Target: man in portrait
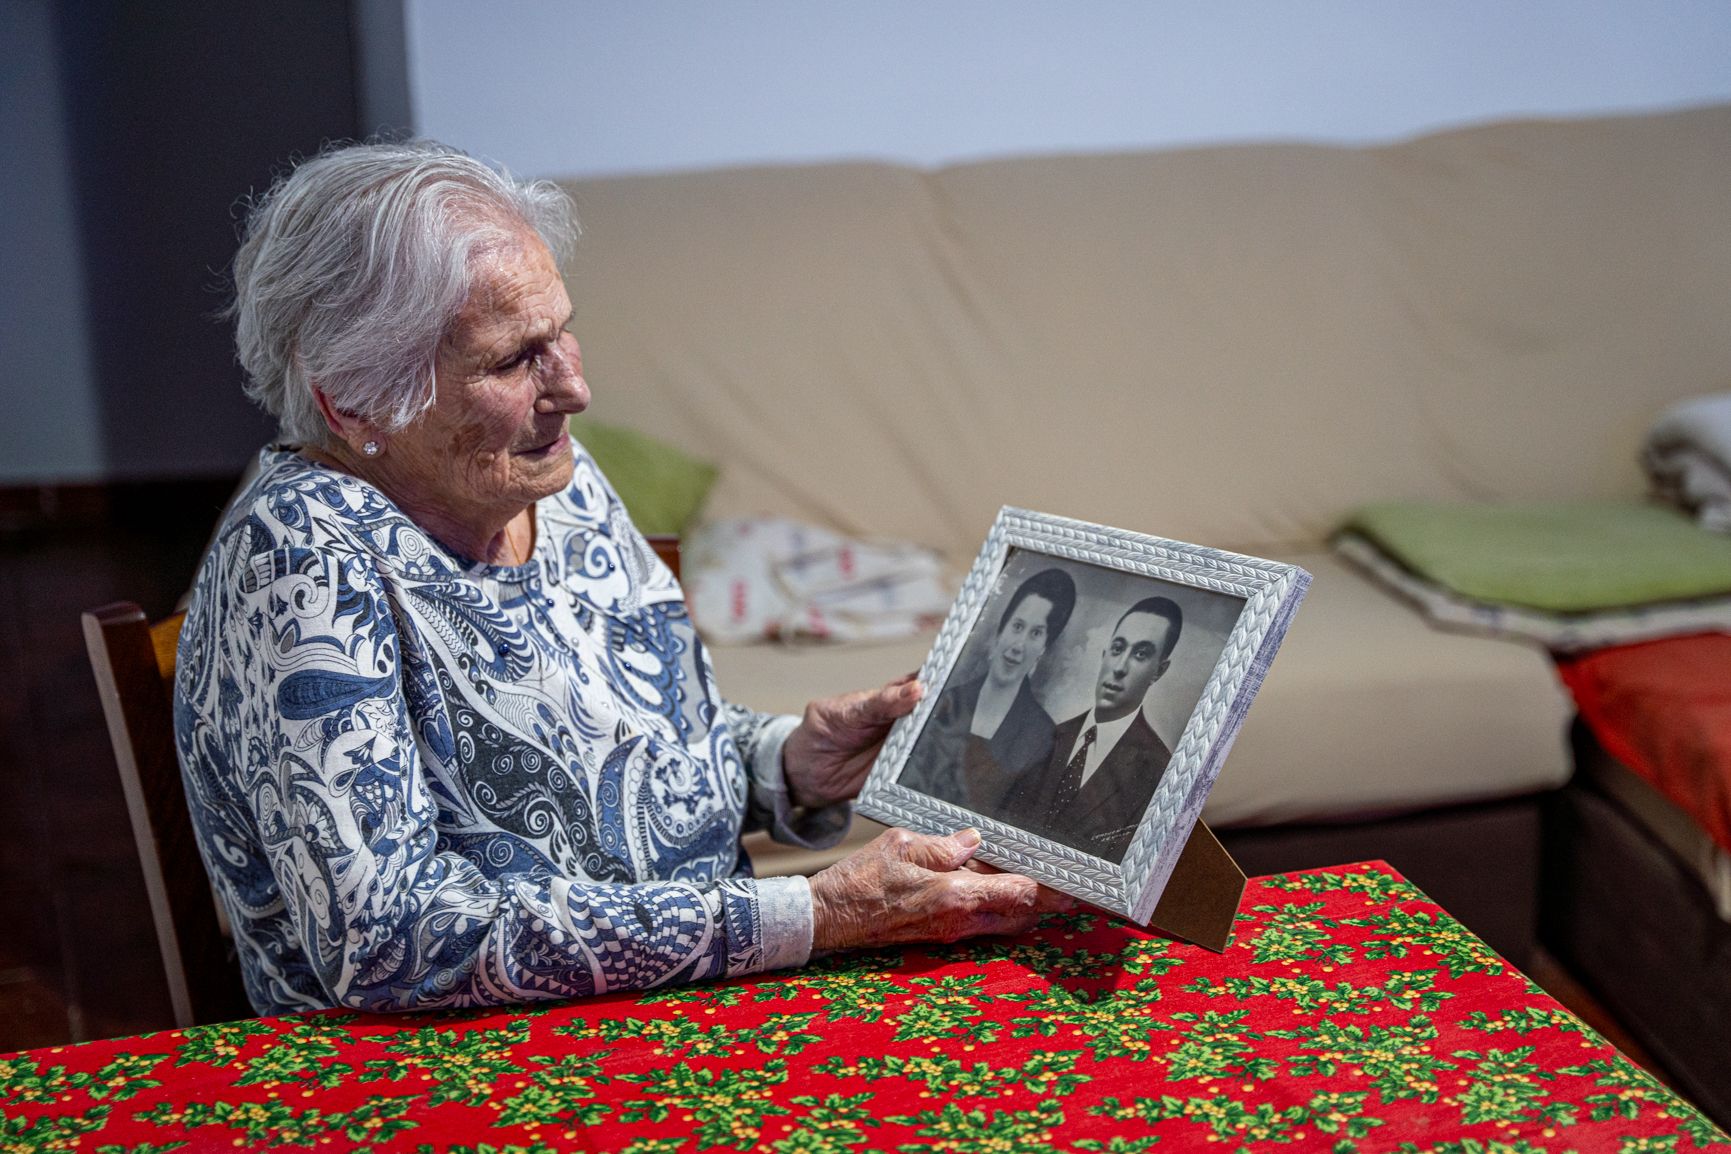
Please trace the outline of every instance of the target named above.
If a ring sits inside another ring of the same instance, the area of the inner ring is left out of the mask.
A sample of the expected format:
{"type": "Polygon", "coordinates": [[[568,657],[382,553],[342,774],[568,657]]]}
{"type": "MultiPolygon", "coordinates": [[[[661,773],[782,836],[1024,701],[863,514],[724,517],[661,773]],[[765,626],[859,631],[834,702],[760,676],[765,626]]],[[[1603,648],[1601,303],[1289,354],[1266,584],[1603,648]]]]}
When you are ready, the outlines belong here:
{"type": "Polygon", "coordinates": [[[1172,599],[1155,596],[1136,602],[1120,617],[1102,652],[1092,709],[1056,726],[1050,760],[1041,779],[1041,793],[1027,811],[1034,832],[1111,861],[1120,861],[1167,766],[1171,752],[1146,719],[1142,706],[1149,689],[1166,673],[1182,630],[1182,610],[1172,599]]]}

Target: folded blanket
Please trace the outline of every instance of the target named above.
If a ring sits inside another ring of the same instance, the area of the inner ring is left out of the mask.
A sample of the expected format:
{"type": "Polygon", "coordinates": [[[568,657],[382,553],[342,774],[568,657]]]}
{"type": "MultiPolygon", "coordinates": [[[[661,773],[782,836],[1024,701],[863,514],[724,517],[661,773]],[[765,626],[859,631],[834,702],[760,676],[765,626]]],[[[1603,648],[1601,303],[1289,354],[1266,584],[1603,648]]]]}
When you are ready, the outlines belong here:
{"type": "Polygon", "coordinates": [[[757,517],[718,521],[699,528],[682,546],[682,567],[688,603],[698,628],[710,643],[888,640],[908,636],[941,623],[957,591],[940,558],[931,551],[911,544],[858,541],[822,528],[779,518],[757,517]]]}
{"type": "Polygon", "coordinates": [[[1460,595],[1412,572],[1370,540],[1347,531],[1333,539],[1334,550],[1378,584],[1415,606],[1433,624],[1441,628],[1501,638],[1534,642],[1558,654],[1585,652],[1610,646],[1717,630],[1731,633],[1731,596],[1715,596],[1576,612],[1550,612],[1502,602],[1483,601],[1460,595]]]}
{"type": "Polygon", "coordinates": [[[1467,599],[1558,613],[1580,613],[1731,594],[1731,538],[1702,530],[1674,510],[1647,504],[1596,503],[1545,505],[1446,505],[1386,504],[1363,508],[1347,526],[1411,573],[1467,599]]]}
{"type": "Polygon", "coordinates": [[[1731,532],[1731,392],[1689,399],[1671,407],[1654,423],[1641,456],[1659,496],[1693,514],[1702,526],[1719,532],[1731,532]]]}

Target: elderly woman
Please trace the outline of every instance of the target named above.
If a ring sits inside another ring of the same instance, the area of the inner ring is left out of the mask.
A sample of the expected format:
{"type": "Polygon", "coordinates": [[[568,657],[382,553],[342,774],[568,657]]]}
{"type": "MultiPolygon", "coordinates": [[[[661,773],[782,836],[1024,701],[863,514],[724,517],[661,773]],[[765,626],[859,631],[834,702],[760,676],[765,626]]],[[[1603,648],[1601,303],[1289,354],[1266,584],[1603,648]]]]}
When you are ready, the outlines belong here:
{"type": "Polygon", "coordinates": [[[911,680],[810,705],[802,718],[763,716],[724,702],[675,584],[565,424],[590,401],[556,258],[569,248],[570,204],[551,184],[518,184],[450,148],[418,144],[344,147],[299,165],[252,209],[235,267],[237,343],[250,395],[278,419],[285,441],[262,452],[258,474],[233,503],[201,568],[181,637],[175,733],[204,859],[232,924],[252,1003],[263,1014],[339,1005],[378,1010],[559,998],[799,965],[814,951],[1022,930],[1065,900],[1022,877],[966,868],[979,838],[972,830],[941,838],[894,830],[813,878],[753,879],[738,839],[752,825],[799,845],[832,843],[892,720],[911,709],[923,690],[911,680]]]}

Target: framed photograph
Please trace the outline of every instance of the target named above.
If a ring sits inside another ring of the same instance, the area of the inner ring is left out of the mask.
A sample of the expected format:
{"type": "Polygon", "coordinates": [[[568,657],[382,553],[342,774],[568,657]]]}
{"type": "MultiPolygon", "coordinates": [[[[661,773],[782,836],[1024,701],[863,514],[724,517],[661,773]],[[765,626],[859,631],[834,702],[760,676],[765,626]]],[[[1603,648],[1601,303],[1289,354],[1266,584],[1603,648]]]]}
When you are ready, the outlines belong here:
{"type": "Polygon", "coordinates": [[[983,833],[979,859],[1026,875],[1146,926],[1311,577],[1299,567],[1009,507],[1002,509],[921,671],[927,697],[894,727],[857,803],[861,812],[883,822],[937,834],[972,825],[983,833]]]}

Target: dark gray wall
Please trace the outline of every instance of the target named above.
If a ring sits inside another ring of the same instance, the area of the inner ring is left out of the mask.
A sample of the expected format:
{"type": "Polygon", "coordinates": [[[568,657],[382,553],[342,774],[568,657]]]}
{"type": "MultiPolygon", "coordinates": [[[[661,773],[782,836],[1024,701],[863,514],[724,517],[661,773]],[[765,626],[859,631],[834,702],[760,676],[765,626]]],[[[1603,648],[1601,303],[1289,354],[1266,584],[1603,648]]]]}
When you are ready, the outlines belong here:
{"type": "Polygon", "coordinates": [[[238,4],[221,0],[60,0],[7,0],[0,30],[0,62],[5,68],[5,253],[0,289],[6,344],[0,388],[16,427],[1,436],[0,482],[178,477],[233,473],[274,430],[244,398],[227,327],[211,317],[225,302],[224,281],[237,241],[237,204],[292,160],[328,142],[407,125],[408,103],[400,0],[296,0],[291,4],[238,4]]]}
{"type": "Polygon", "coordinates": [[[407,133],[414,124],[411,103],[404,0],[351,0],[351,25],[355,45],[357,96],[360,129],[364,135],[407,133]]]}
{"type": "Polygon", "coordinates": [[[0,420],[0,485],[44,479],[86,479],[101,474],[102,460],[94,377],[88,347],[76,217],[72,209],[70,158],[63,125],[50,0],[8,0],[0,5],[0,367],[0,397],[7,418],[0,420]]]}
{"type": "Polygon", "coordinates": [[[74,170],[105,470],[114,479],[239,471],[248,452],[270,436],[270,424],[242,398],[227,332],[209,316],[222,305],[222,273],[236,246],[233,211],[237,198],[268,183],[273,166],[295,153],[316,150],[323,140],[355,133],[356,113],[347,7],[343,0],[303,0],[291,5],[178,2],[141,4],[109,0],[68,0],[57,7],[57,33],[74,170]]]}

